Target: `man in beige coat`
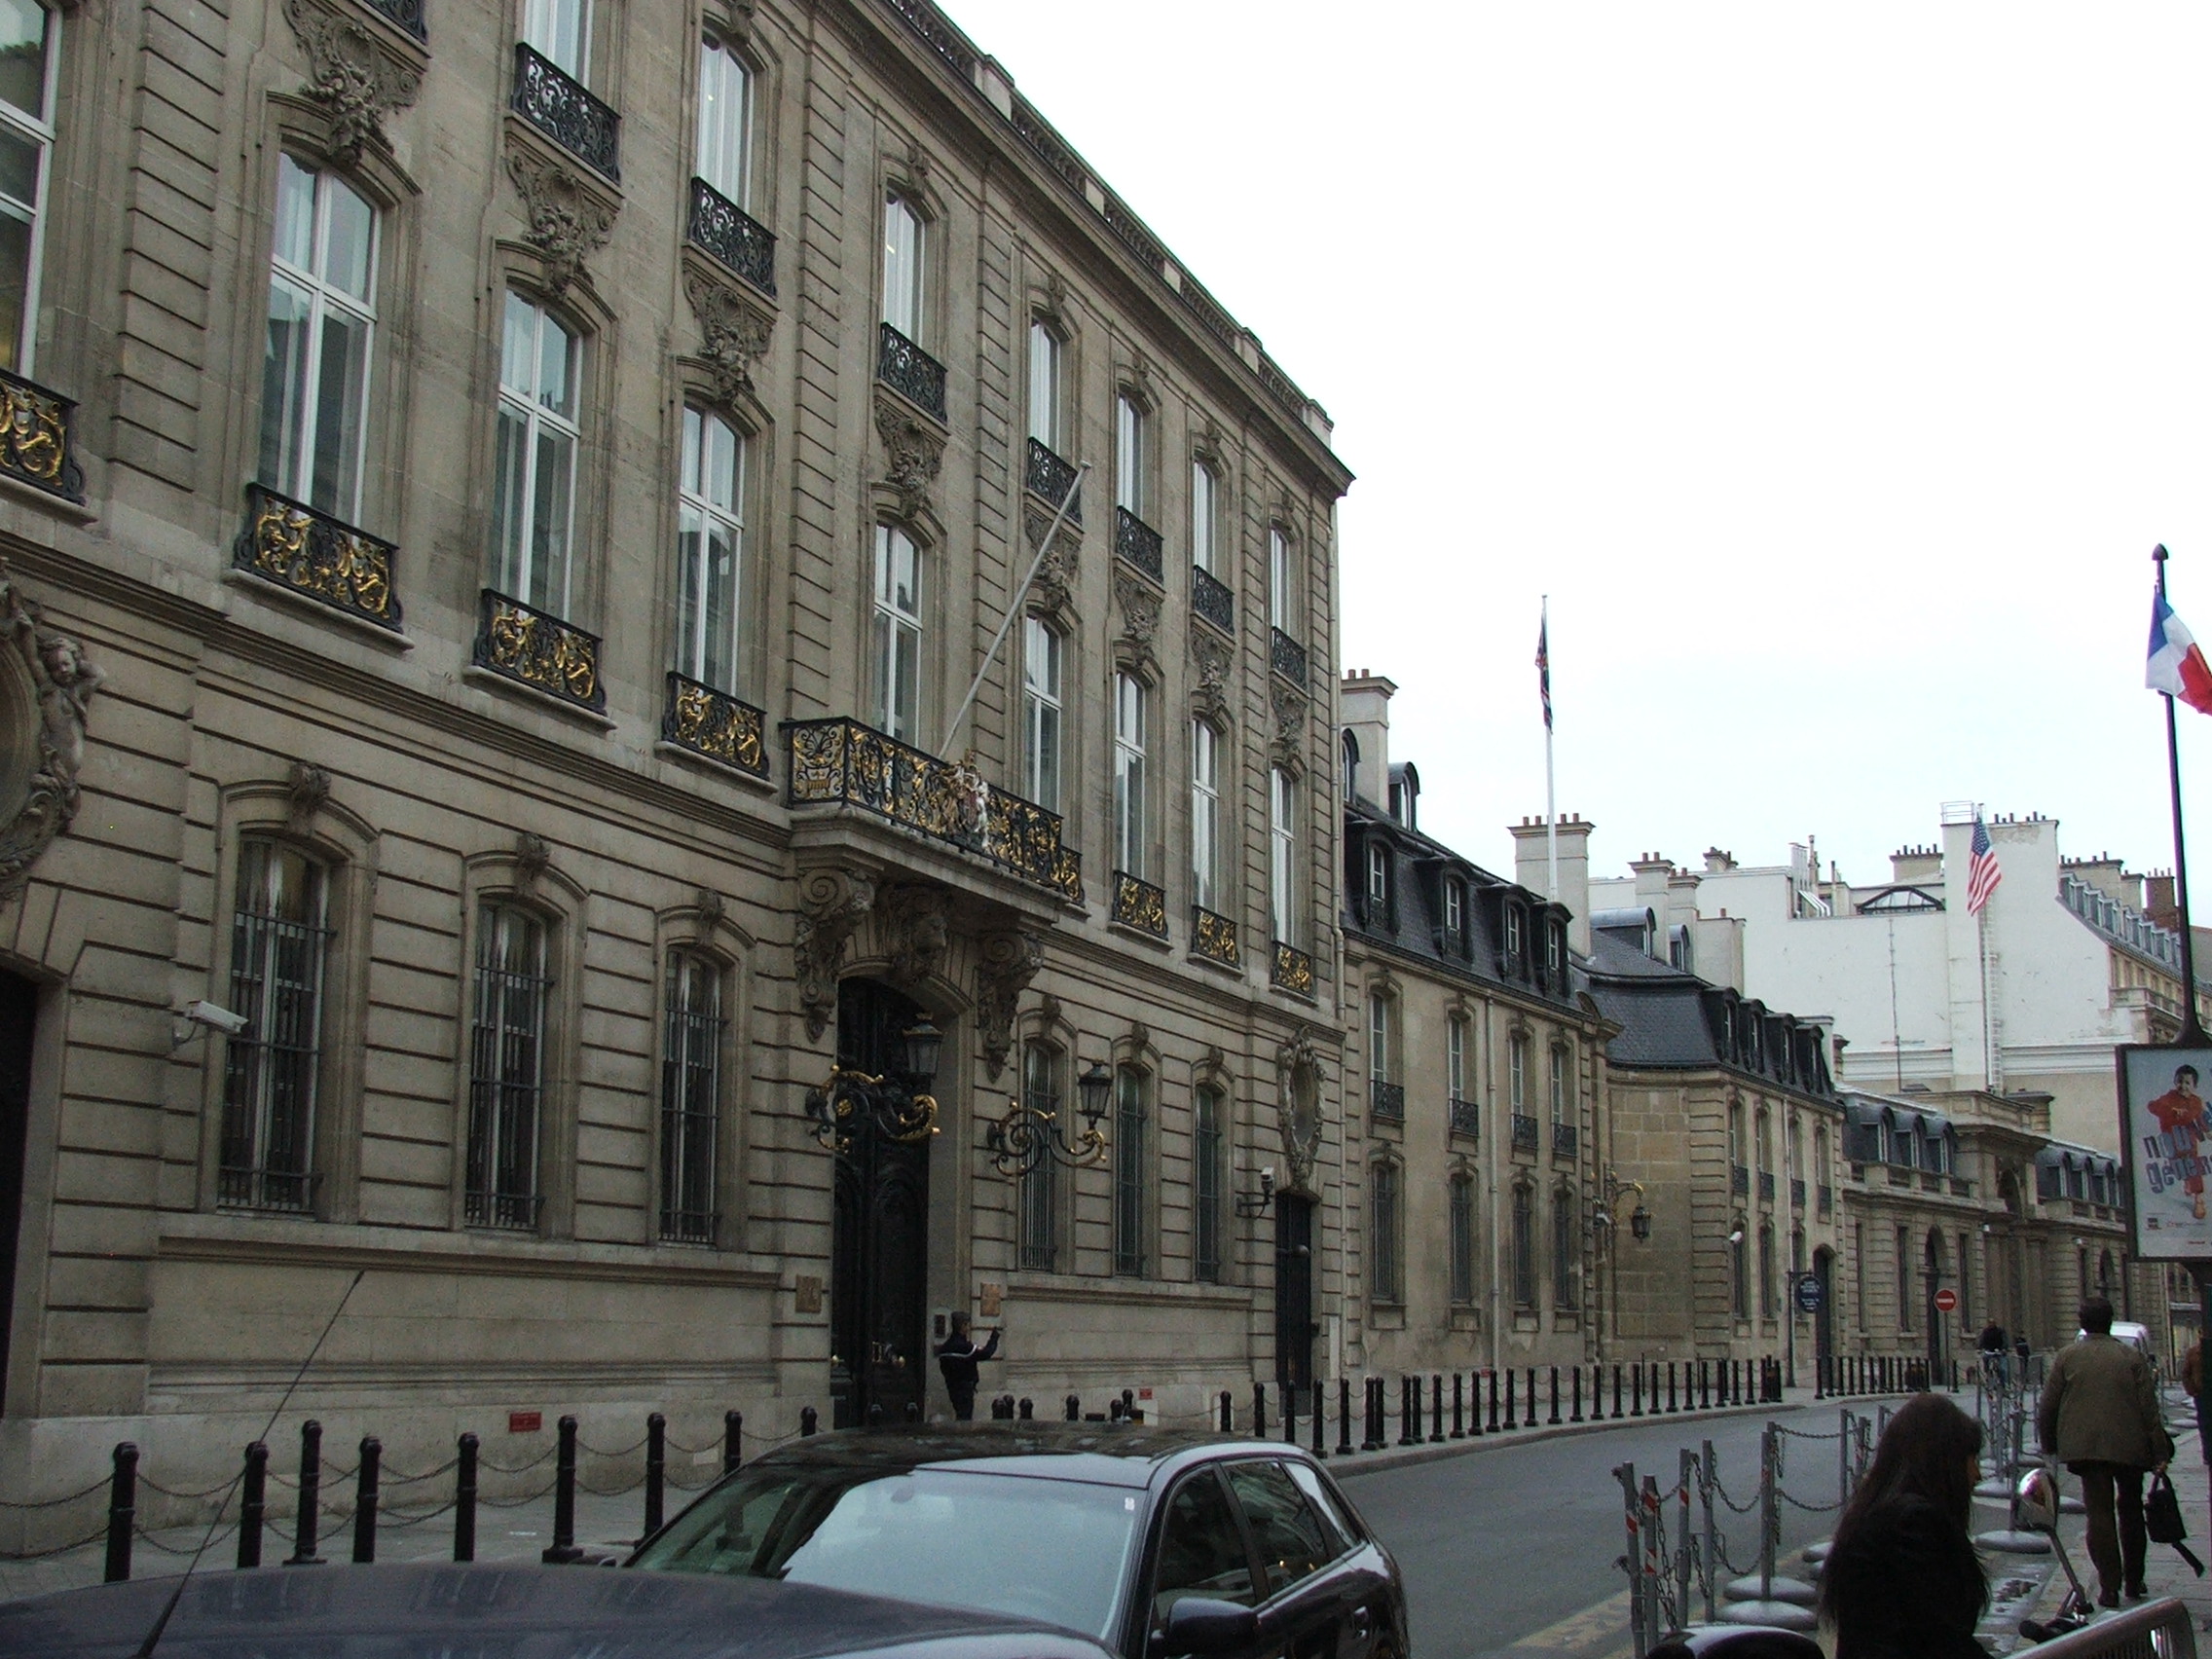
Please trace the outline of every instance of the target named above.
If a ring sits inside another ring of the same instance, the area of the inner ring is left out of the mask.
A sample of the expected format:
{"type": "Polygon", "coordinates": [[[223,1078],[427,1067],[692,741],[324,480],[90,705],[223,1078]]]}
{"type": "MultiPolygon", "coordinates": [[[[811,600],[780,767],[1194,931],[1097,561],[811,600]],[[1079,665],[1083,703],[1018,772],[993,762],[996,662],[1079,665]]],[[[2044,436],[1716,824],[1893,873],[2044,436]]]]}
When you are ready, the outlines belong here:
{"type": "Polygon", "coordinates": [[[2155,1375],[2145,1355],[2110,1335],[2115,1310],[2108,1300],[2093,1297],[2080,1307],[2083,1337],[2056,1355],[2038,1406],[2038,1433],[2042,1450],[2058,1457],[2081,1479],[2087,1517],[2087,1549],[2100,1578],[2099,1605],[2117,1608],[2123,1589],[2130,1598],[2143,1598],[2147,1537],[2143,1510],[2144,1473],[2165,1467],[2174,1447],[2164,1428],[2155,1375]]]}

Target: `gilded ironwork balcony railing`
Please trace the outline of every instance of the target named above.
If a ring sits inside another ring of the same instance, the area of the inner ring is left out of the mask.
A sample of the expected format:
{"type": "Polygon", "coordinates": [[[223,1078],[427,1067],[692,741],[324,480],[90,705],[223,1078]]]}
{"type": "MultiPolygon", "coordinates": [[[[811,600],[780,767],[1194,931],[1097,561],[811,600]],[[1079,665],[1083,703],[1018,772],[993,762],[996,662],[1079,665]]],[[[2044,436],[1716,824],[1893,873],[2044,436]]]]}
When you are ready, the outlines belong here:
{"type": "Polygon", "coordinates": [[[530,124],[610,180],[619,180],[618,152],[619,115],[581,84],[526,42],[516,42],[516,69],[511,107],[530,124]]]}
{"type": "Polygon", "coordinates": [[[945,367],[887,321],[879,328],[878,379],[939,421],[946,421],[945,367]]]}
{"type": "Polygon", "coordinates": [[[1116,507],[1116,554],[1150,577],[1154,582],[1163,584],[1162,539],[1160,534],[1126,508],[1116,507]]]}
{"type": "Polygon", "coordinates": [[[1555,1155],[1561,1157],[1573,1157],[1578,1151],[1578,1131],[1575,1124],[1555,1121],[1552,1124],[1552,1149],[1555,1155]]]}
{"type": "Polygon", "coordinates": [[[1792,1177],[1789,1186],[1789,1201],[1793,1209],[1801,1210],[1805,1207],[1807,1195],[1806,1182],[1801,1178],[1792,1177]]]}
{"type": "Polygon", "coordinates": [[[1270,981],[1275,986],[1303,996],[1312,996],[1314,989],[1314,972],[1312,959],[1309,954],[1284,941],[1273,940],[1270,981]]]}
{"type": "Polygon", "coordinates": [[[1538,1121],[1534,1117],[1514,1112],[1511,1123],[1511,1140],[1513,1148],[1518,1151],[1535,1152],[1540,1145],[1538,1121]]]}
{"type": "Polygon", "coordinates": [[[401,608],[393,588],[392,569],[395,547],[261,485],[247,486],[248,521],[234,544],[234,567],[337,609],[395,631],[401,627],[401,608]]]}
{"type": "Polygon", "coordinates": [[[15,374],[0,369],[0,473],[80,505],[85,501],[83,474],[73,445],[76,403],[15,374]]]}
{"type": "Polygon", "coordinates": [[[599,675],[599,638],[514,599],[486,588],[482,594],[482,611],[473,655],[474,664],[595,713],[605,710],[605,691],[599,675]]]}
{"type": "Polygon", "coordinates": [[[1164,889],[1121,870],[1114,870],[1113,877],[1112,921],[1162,939],[1168,936],[1164,889]]]}
{"type": "Polygon", "coordinates": [[[1822,1216],[1826,1216],[1832,1213],[1834,1201],[1833,1189],[1830,1185],[1823,1184],[1817,1188],[1817,1198],[1818,1213],[1822,1216]]]}
{"type": "Polygon", "coordinates": [[[1371,1115],[1374,1119],[1403,1124],[1405,1117],[1405,1093],[1403,1086],[1378,1078],[1370,1078],[1371,1115]]]}
{"type": "Polygon", "coordinates": [[[424,0],[365,0],[368,5],[418,40],[426,44],[427,36],[424,0]]]}
{"type": "Polygon", "coordinates": [[[1271,628],[1271,666],[1273,672],[1305,689],[1310,683],[1307,648],[1278,628],[1271,628]]]}
{"type": "Polygon", "coordinates": [[[1450,1100],[1450,1128],[1452,1133],[1469,1136],[1480,1136],[1480,1115],[1478,1102],[1456,1098],[1450,1100]]]}
{"type": "Polygon", "coordinates": [[[692,178],[686,239],[768,296],[776,293],[774,271],[775,235],[702,178],[692,178]]]}
{"type": "Polygon", "coordinates": [[[734,768],[764,778],[769,775],[764,747],[764,713],[758,709],[673,670],[668,675],[667,704],[661,735],[669,742],[734,768]]]}
{"type": "Polygon", "coordinates": [[[1750,1192],[1750,1172],[1748,1166],[1734,1163],[1731,1167],[1731,1191],[1734,1196],[1748,1197],[1750,1192]]]}
{"type": "Polygon", "coordinates": [[[942,761],[851,719],[830,719],[784,722],[788,746],[788,797],[793,806],[844,802],[879,815],[895,824],[984,857],[1020,877],[1080,904],[1084,900],[1080,854],[1063,845],[1060,816],[987,784],[972,770],[942,761]]]}
{"type": "Polygon", "coordinates": [[[1201,958],[1232,969],[1240,967],[1240,953],[1236,924],[1230,918],[1202,906],[1193,905],[1193,952],[1201,958]]]}
{"type": "Polygon", "coordinates": [[[1192,607],[1195,614],[1225,633],[1235,635],[1235,600],[1233,590],[1204,569],[1194,565],[1192,574],[1192,607]]]}
{"type": "Polygon", "coordinates": [[[1772,1172],[1763,1170],[1758,1174],[1758,1198],[1763,1202],[1771,1203],[1775,1199],[1777,1192],[1776,1179],[1772,1172]]]}
{"type": "MultiPolygon", "coordinates": [[[[1077,469],[1044,443],[1031,437],[1027,442],[1024,480],[1026,490],[1055,506],[1067,496],[1077,477],[1077,469]]],[[[1081,525],[1082,519],[1082,501],[1079,494],[1069,506],[1067,517],[1070,522],[1081,525]]]]}

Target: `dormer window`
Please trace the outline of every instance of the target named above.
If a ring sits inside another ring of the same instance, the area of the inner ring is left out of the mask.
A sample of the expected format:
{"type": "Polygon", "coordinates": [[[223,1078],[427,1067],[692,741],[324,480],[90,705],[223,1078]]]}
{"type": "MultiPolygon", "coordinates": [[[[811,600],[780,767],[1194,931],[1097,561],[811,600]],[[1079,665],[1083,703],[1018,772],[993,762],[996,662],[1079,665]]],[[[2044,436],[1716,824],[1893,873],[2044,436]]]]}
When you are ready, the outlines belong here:
{"type": "Polygon", "coordinates": [[[1461,940],[1464,930],[1464,888],[1457,879],[1447,879],[1444,889],[1444,924],[1447,935],[1456,943],[1461,940]]]}
{"type": "Polygon", "coordinates": [[[1517,967],[1521,965],[1524,956],[1523,912],[1519,906],[1508,904],[1504,911],[1505,952],[1509,963],[1517,967]]]}
{"type": "Polygon", "coordinates": [[[1368,849],[1367,894],[1371,904],[1380,906],[1387,903],[1388,898],[1389,860],[1388,849],[1379,841],[1370,841],[1368,849]]]}
{"type": "Polygon", "coordinates": [[[1563,975],[1565,959],[1565,931],[1555,924],[1547,929],[1547,970],[1553,977],[1563,975]]]}

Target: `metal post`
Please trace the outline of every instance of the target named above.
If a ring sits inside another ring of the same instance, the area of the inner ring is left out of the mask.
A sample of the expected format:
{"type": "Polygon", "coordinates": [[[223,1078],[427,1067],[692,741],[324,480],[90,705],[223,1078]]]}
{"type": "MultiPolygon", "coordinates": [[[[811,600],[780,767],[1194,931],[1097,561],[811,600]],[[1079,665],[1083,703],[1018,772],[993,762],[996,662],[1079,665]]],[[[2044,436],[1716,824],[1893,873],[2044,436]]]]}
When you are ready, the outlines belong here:
{"type": "Polygon", "coordinates": [[[1709,1439],[1702,1441],[1699,1481],[1702,1511],[1701,1581],[1704,1601],[1704,1618],[1709,1624],[1716,1619],[1715,1599],[1718,1575],[1716,1520],[1714,1506],[1714,1443],[1709,1439]]]}
{"type": "Polygon", "coordinates": [[[1415,1377],[1402,1377],[1400,1395],[1400,1435],[1397,1444],[1404,1446],[1419,1444],[1421,1438],[1420,1414],[1420,1392],[1419,1379],[1415,1377]]]}
{"type": "Polygon", "coordinates": [[[1282,1416],[1281,1439],[1293,1445],[1298,1443],[1298,1419],[1299,1389],[1295,1382],[1286,1376],[1282,1381],[1281,1394],[1282,1416]]]}
{"type": "Polygon", "coordinates": [[[659,1530],[663,1523],[665,1503],[666,1421],[663,1413],[648,1413],[645,1467],[644,1535],[648,1537],[659,1530]]]}
{"type": "Polygon", "coordinates": [[[1778,1488],[1780,1430],[1771,1420],[1762,1431],[1760,1589],[1760,1601],[1771,1601],[1780,1530],[1778,1488]]]}
{"type": "Polygon", "coordinates": [[[1311,1453],[1317,1459],[1326,1458],[1328,1455],[1325,1440],[1325,1386],[1321,1379],[1315,1378],[1312,1382],[1312,1415],[1311,1453]]]}
{"type": "Polygon", "coordinates": [[[1712,1405],[1710,1361],[1701,1357],[1698,1362],[1698,1389],[1701,1409],[1710,1410],[1712,1405]]]}
{"type": "Polygon", "coordinates": [[[743,1414],[736,1410],[726,1410],[724,1417],[724,1437],[721,1462],[723,1474],[735,1473],[742,1465],[743,1414]]]}
{"type": "Polygon", "coordinates": [[[1025,1421],[1034,1419],[1034,1401],[1031,1397],[1023,1396],[1016,1401],[1015,1410],[1016,1419],[1025,1421]]]}
{"type": "Polygon", "coordinates": [[[475,1560],[475,1543],[479,1437],[473,1432],[464,1432],[459,1437],[453,1559],[461,1564],[475,1560]]]}
{"type": "Polygon", "coordinates": [[[1254,1382],[1254,1437],[1264,1439],[1268,1436],[1267,1391],[1264,1382],[1254,1382]]]}
{"type": "Polygon", "coordinates": [[[1661,1499],[1654,1475],[1641,1476],[1641,1491],[1642,1511],[1643,1564],[1641,1590],[1645,1604],[1644,1626],[1654,1640],[1664,1634],[1659,1605],[1659,1591],[1662,1564],[1660,1556],[1661,1499]]]}
{"type": "Polygon", "coordinates": [[[581,1559],[581,1553],[574,1545],[576,1467],[577,1452],[577,1419],[572,1415],[561,1417],[558,1423],[553,1544],[542,1552],[542,1560],[549,1564],[571,1563],[581,1559]]]}
{"type": "Polygon", "coordinates": [[[1233,1392],[1227,1388],[1220,1391],[1218,1403],[1219,1413],[1219,1432],[1226,1434],[1233,1432],[1233,1392]]]}
{"type": "Polygon", "coordinates": [[[1080,1421],[1080,1397],[1072,1393],[1065,1397],[1064,1408],[1065,1421],[1080,1421]]]}
{"type": "Polygon", "coordinates": [[[1352,1436],[1353,1415],[1351,1407],[1351,1384],[1349,1377],[1339,1377],[1339,1438],[1336,1452],[1339,1456],[1349,1456],[1354,1451],[1352,1436]]]}
{"type": "Polygon", "coordinates": [[[134,1524],[136,1472],[140,1453],[134,1443],[126,1441],[114,1447],[106,1544],[104,1582],[126,1582],[130,1578],[134,1524]]]}
{"type": "Polygon", "coordinates": [[[1489,1388],[1488,1432],[1495,1434],[1500,1431],[1498,1401],[1497,1374],[1494,1368],[1488,1373],[1489,1388]]]}
{"type": "Polygon", "coordinates": [[[1620,1564],[1627,1573],[1632,1632],[1633,1649],[1637,1659],[1643,1659],[1651,1643],[1651,1636],[1644,1624],[1644,1603],[1639,1584],[1642,1552],[1640,1536],[1640,1506],[1634,1464],[1623,1462],[1611,1471],[1622,1487],[1627,1547],[1620,1564]]]}
{"type": "Polygon", "coordinates": [[[1616,1361],[1613,1367],[1612,1385],[1612,1418],[1617,1420],[1624,1416],[1622,1400],[1622,1368],[1616,1361]]]}
{"type": "Polygon", "coordinates": [[[1668,1405],[1667,1409],[1670,1414],[1677,1413],[1680,1409],[1677,1388],[1677,1362],[1670,1360],[1667,1364],[1667,1386],[1668,1405]]]}
{"type": "Polygon", "coordinates": [[[1548,1425],[1556,1425],[1562,1422],[1559,1369],[1555,1364],[1549,1368],[1549,1407],[1548,1425]]]}
{"type": "Polygon", "coordinates": [[[1676,1613],[1680,1623],[1687,1624],[1690,1618],[1693,1556],[1690,1538],[1691,1488],[1697,1456],[1683,1447],[1678,1454],[1677,1507],[1677,1537],[1676,1555],[1676,1613]]]}
{"type": "Polygon", "coordinates": [[[1453,1426],[1450,1438],[1455,1439],[1465,1439],[1464,1415],[1464,1387],[1465,1376],[1456,1370],[1454,1374],[1453,1404],[1453,1426]]]}
{"type": "Polygon", "coordinates": [[[323,1426],[318,1421],[311,1419],[303,1424],[301,1435],[300,1470],[298,1482],[299,1506],[295,1521],[295,1552],[284,1563],[288,1566],[322,1565],[322,1559],[317,1553],[319,1521],[320,1446],[323,1426]]]}
{"type": "Polygon", "coordinates": [[[258,1567],[261,1564],[266,1507],[266,1480],[268,1449],[265,1443],[256,1440],[245,1449],[240,1530],[236,1565],[240,1569],[258,1567]]]}
{"type": "Polygon", "coordinates": [[[812,1437],[819,1431],[819,1416],[817,1408],[810,1406],[801,1408],[799,1431],[800,1437],[812,1437]]]}
{"type": "Polygon", "coordinates": [[[1579,1423],[1584,1420],[1582,1399],[1582,1374],[1579,1362],[1571,1367],[1571,1410],[1569,1421],[1579,1423]]]}
{"type": "Polygon", "coordinates": [[[1365,1433],[1360,1450],[1370,1452],[1382,1449],[1384,1428],[1382,1420],[1382,1379],[1371,1377],[1364,1380],[1365,1433]]]}
{"type": "Polygon", "coordinates": [[[1432,1374],[1431,1384],[1431,1406],[1427,1438],[1430,1443],[1442,1443],[1447,1437],[1444,1428],[1442,1390],[1442,1378],[1440,1374],[1432,1374]]]}
{"type": "Polygon", "coordinates": [[[373,1564],[376,1556],[376,1527],[378,1510],[381,1461],[381,1442],[376,1436],[364,1436],[359,1445],[351,1560],[357,1564],[373,1564]]]}
{"type": "Polygon", "coordinates": [[[1537,1424],[1537,1392],[1535,1368],[1531,1366],[1526,1370],[1527,1386],[1525,1426],[1533,1429],[1537,1424]]]}
{"type": "Polygon", "coordinates": [[[1515,1372],[1510,1366],[1504,1369],[1506,1412],[1504,1421],[1504,1428],[1509,1431],[1517,1428],[1515,1372]]]}
{"type": "Polygon", "coordinates": [[[1852,1477],[1851,1455],[1853,1436],[1853,1416],[1848,1408],[1841,1408],[1840,1413],[1838,1443],[1838,1509],[1848,1503],[1851,1494],[1852,1477]]]}
{"type": "Polygon", "coordinates": [[[1643,1371],[1642,1364],[1639,1363],[1632,1367],[1632,1397],[1633,1401],[1630,1415],[1636,1419],[1643,1416],[1642,1392],[1643,1371]]]}

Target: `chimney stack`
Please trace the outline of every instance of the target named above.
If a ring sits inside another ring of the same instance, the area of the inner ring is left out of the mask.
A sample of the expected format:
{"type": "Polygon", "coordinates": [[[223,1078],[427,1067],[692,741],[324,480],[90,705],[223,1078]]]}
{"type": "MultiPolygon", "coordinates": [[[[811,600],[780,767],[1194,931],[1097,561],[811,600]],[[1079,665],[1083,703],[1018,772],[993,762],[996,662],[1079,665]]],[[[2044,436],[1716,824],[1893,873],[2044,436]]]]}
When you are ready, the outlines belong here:
{"type": "MultiPolygon", "coordinates": [[[[1586,956],[1592,947],[1589,908],[1588,842],[1595,825],[1576,814],[1567,814],[1557,821],[1560,901],[1569,910],[1568,940],[1570,951],[1586,956]]],[[[1509,828],[1516,841],[1515,880],[1539,895],[1546,895],[1549,881],[1549,839],[1544,819],[1539,814],[1509,828]]]]}
{"type": "Polygon", "coordinates": [[[1362,669],[1346,672],[1340,689],[1340,707],[1345,728],[1350,732],[1358,749],[1358,761],[1351,785],[1355,793],[1379,809],[1388,809],[1388,703],[1397,688],[1390,680],[1362,669]]]}

